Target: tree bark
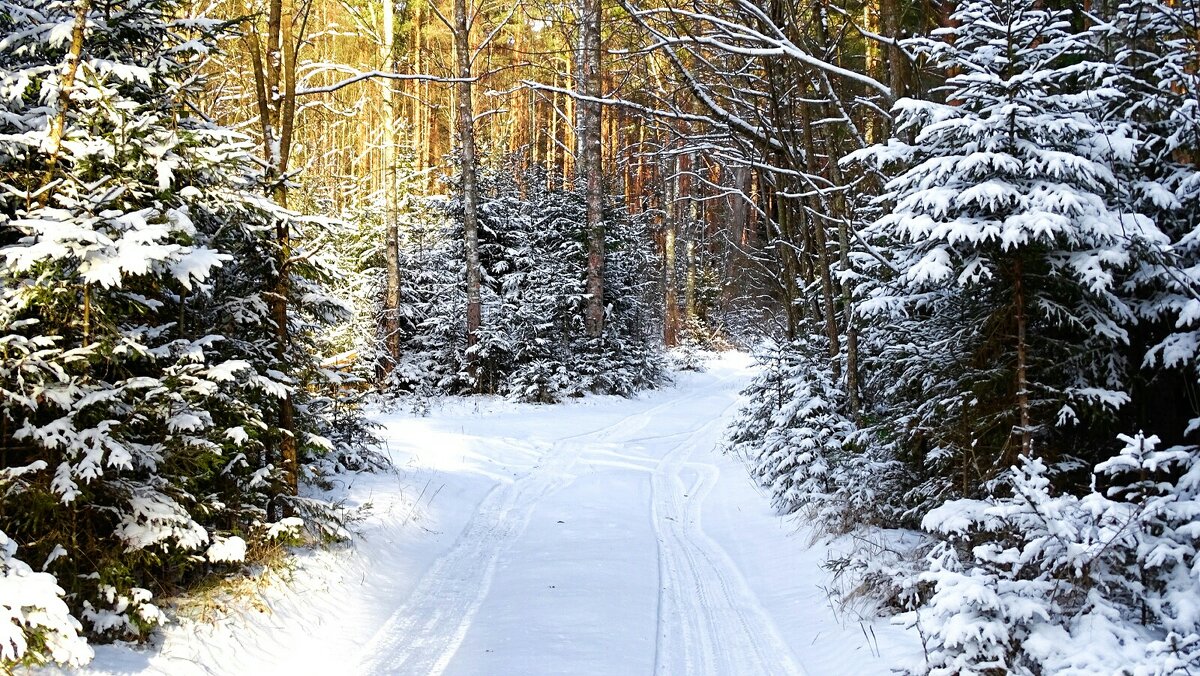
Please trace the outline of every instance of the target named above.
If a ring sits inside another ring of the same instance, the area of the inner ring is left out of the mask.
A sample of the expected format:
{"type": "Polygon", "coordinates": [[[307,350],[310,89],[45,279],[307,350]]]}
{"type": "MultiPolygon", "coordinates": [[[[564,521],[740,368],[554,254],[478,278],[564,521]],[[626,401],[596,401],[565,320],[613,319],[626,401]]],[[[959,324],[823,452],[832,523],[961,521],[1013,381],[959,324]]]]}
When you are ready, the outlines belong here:
{"type": "MultiPolygon", "coordinates": [[[[587,336],[599,338],[604,332],[605,312],[603,277],[605,257],[605,226],[603,220],[603,201],[601,117],[600,105],[594,101],[579,101],[576,108],[581,110],[580,131],[583,137],[579,143],[583,151],[578,173],[585,183],[586,209],[586,226],[588,250],[586,287],[588,295],[585,325],[587,336]]],[[[601,19],[601,0],[581,0],[580,53],[579,92],[595,100],[601,97],[601,43],[600,39],[601,19]]]]}
{"type": "MultiPolygon", "coordinates": [[[[844,276],[840,283],[844,328],[846,339],[846,365],[845,382],[848,406],[853,417],[857,420],[859,412],[858,371],[857,355],[858,343],[858,333],[854,318],[854,310],[850,281],[844,276]]],[[[849,243],[850,216],[844,194],[839,190],[833,198],[834,214],[839,220],[838,229],[839,264],[843,273],[850,272],[849,243]]],[[[835,136],[828,144],[830,175],[834,184],[839,187],[846,185],[838,162],[840,158],[840,139],[835,136]]]]}
{"type": "Polygon", "coordinates": [[[688,170],[693,173],[689,178],[687,201],[688,219],[685,226],[686,240],[686,257],[687,267],[685,293],[686,329],[694,328],[698,319],[697,285],[698,275],[696,240],[703,225],[699,208],[699,179],[700,166],[698,154],[691,154],[688,164],[688,170]]]}
{"type": "MultiPolygon", "coordinates": [[[[267,191],[280,206],[286,207],[288,194],[286,181],[295,114],[296,92],[295,77],[297,51],[299,47],[292,34],[290,17],[284,17],[282,0],[270,0],[268,7],[265,51],[260,42],[262,37],[255,24],[247,21],[246,41],[250,51],[266,166],[265,177],[267,191]]],[[[274,354],[277,369],[286,373],[290,338],[289,316],[291,240],[288,220],[280,218],[276,224],[276,270],[268,300],[269,311],[274,325],[274,354]]],[[[278,417],[279,446],[278,455],[286,493],[293,496],[298,494],[298,449],[295,428],[295,405],[289,392],[280,397],[278,417]]],[[[285,505],[284,513],[290,512],[285,505]]]]}
{"type": "MultiPolygon", "coordinates": [[[[797,257],[795,247],[798,239],[796,235],[789,207],[783,199],[776,195],[769,200],[773,203],[776,225],[778,229],[774,246],[777,259],[780,263],[782,277],[779,281],[787,322],[787,339],[794,340],[797,336],[799,324],[803,314],[804,290],[797,287],[798,277],[807,282],[810,275],[807,269],[806,257],[797,257]]],[[[808,232],[803,217],[800,224],[802,232],[808,232]]],[[[808,237],[803,237],[804,243],[807,244],[808,237]]]]}
{"type": "Polygon", "coordinates": [[[664,292],[665,312],[664,341],[667,346],[674,346],[678,343],[680,322],[676,269],[677,257],[677,224],[672,212],[672,205],[674,201],[672,187],[675,181],[669,176],[675,172],[664,170],[663,191],[664,261],[664,292]]]}
{"type": "MultiPolygon", "coordinates": [[[[49,153],[46,170],[40,187],[44,188],[53,181],[62,148],[62,143],[71,101],[71,96],[81,59],[86,32],[87,16],[90,10],[91,4],[89,0],[78,0],[71,35],[71,41],[61,75],[57,110],[48,130],[49,153]]],[[[44,191],[38,199],[40,205],[46,205],[50,191],[44,191]]]]}
{"type": "Polygon", "coordinates": [[[906,57],[897,43],[901,38],[902,13],[903,9],[902,4],[896,0],[879,0],[880,4],[879,10],[883,24],[884,34],[893,41],[887,48],[887,57],[889,73],[889,86],[894,101],[902,98],[905,94],[907,80],[908,62],[906,57]]]}
{"type": "MultiPolygon", "coordinates": [[[[808,219],[812,229],[816,251],[816,260],[821,287],[821,298],[827,336],[829,343],[829,354],[835,379],[841,379],[839,330],[837,326],[833,283],[831,273],[830,257],[827,244],[826,226],[821,215],[823,206],[819,202],[812,207],[813,216],[808,219]]],[[[807,114],[804,123],[804,139],[807,171],[811,174],[816,174],[816,153],[811,120],[807,114]]]]}
{"type": "MultiPolygon", "coordinates": [[[[1016,341],[1016,401],[1019,419],[1019,427],[1013,431],[1018,440],[1022,455],[1030,456],[1032,448],[1032,436],[1028,381],[1027,317],[1023,286],[1023,268],[1019,258],[1014,262],[1013,271],[1014,290],[1013,294],[1016,341]]],[[[1010,464],[1012,459],[1008,458],[1010,464]]]]}
{"type": "Polygon", "coordinates": [[[455,0],[454,6],[455,20],[454,40],[458,74],[460,81],[456,83],[458,126],[462,180],[464,217],[463,216],[467,287],[466,342],[468,350],[468,362],[474,377],[476,359],[470,350],[478,344],[482,316],[480,291],[481,281],[478,230],[478,203],[477,162],[473,111],[472,84],[469,80],[472,76],[469,15],[466,0],[455,0]]]}
{"type": "MultiPolygon", "coordinates": [[[[401,274],[399,261],[398,174],[398,99],[395,80],[384,82],[383,103],[386,126],[383,147],[384,164],[386,289],[384,301],[384,338],[386,358],[381,370],[381,386],[393,371],[401,356],[401,345],[399,308],[401,299],[401,274]]],[[[382,48],[383,64],[392,72],[398,71],[395,35],[394,0],[383,0],[383,41],[382,48]]]]}

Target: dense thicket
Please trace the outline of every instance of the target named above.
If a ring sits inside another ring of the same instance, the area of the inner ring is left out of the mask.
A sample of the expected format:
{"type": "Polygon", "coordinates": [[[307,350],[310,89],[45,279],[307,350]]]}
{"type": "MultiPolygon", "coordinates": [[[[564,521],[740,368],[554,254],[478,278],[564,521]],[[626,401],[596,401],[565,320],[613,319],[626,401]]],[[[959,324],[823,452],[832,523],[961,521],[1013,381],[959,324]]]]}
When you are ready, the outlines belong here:
{"type": "Polygon", "coordinates": [[[660,347],[658,311],[653,302],[655,257],[647,235],[648,219],[631,215],[613,200],[606,205],[607,251],[604,272],[607,319],[604,334],[594,339],[585,332],[587,251],[584,198],[580,190],[547,190],[537,174],[517,173],[507,167],[484,171],[480,179],[479,245],[482,276],[482,321],[477,345],[469,347],[461,327],[467,299],[463,270],[462,199],[456,191],[450,200],[427,202],[420,213],[413,210],[400,247],[403,270],[410,271],[402,281],[402,358],[391,373],[390,389],[426,395],[437,393],[495,393],[523,401],[552,402],[589,392],[626,395],[659,383],[664,376],[660,347]]]}
{"type": "Polygon", "coordinates": [[[891,138],[848,154],[841,170],[862,175],[857,240],[834,273],[854,282],[853,307],[840,321],[856,332],[856,353],[829,348],[829,332],[771,350],[731,436],[732,447],[746,455],[783,510],[815,514],[828,532],[902,527],[925,530],[925,545],[901,552],[890,548],[842,562],[908,615],[927,648],[919,673],[1095,673],[1120,668],[1132,673],[1171,673],[1200,665],[1200,626],[1191,600],[1200,588],[1196,555],[1193,430],[1194,316],[1184,309],[1197,303],[1194,109],[1200,89],[1186,64],[1194,55],[1195,7],[1144,2],[1106,4],[1081,17],[1065,5],[963,0],[940,28],[903,42],[904,49],[928,66],[929,91],[896,101],[891,138]],[[858,386],[858,402],[843,393],[858,386]],[[856,368],[855,381],[838,375],[856,368]]]}
{"type": "Polygon", "coordinates": [[[150,599],[246,557],[247,547],[303,525],[322,505],[295,495],[296,475],[361,460],[352,443],[335,450],[336,373],[321,370],[314,355],[319,325],[342,316],[346,305],[321,291],[331,271],[319,258],[304,253],[283,272],[291,278],[292,310],[286,317],[291,343],[280,351],[268,302],[277,275],[276,226],[323,227],[264,199],[246,139],[193,114],[189,102],[200,93],[199,67],[216,40],[213,21],[177,19],[182,7],[171,1],[65,3],[52,0],[6,3],[0,12],[0,138],[3,192],[0,222],[0,545],[0,582],[15,595],[0,594],[0,661],[80,661],[87,653],[70,639],[79,629],[93,636],[137,637],[164,618],[150,599]],[[282,394],[290,392],[297,406],[295,433],[301,467],[290,466],[280,452],[283,434],[274,423],[282,394]]]}

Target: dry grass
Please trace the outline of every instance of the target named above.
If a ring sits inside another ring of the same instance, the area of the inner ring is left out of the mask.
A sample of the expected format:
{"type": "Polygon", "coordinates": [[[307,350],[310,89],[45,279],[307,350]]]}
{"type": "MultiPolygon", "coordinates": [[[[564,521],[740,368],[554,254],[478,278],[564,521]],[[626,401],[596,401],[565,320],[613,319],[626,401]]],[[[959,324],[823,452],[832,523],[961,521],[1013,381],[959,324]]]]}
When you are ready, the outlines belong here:
{"type": "Polygon", "coordinates": [[[210,576],[201,583],[172,598],[168,602],[176,617],[199,623],[214,624],[238,612],[250,610],[266,614],[272,611],[264,599],[263,592],[272,586],[290,581],[295,569],[294,556],[289,545],[275,541],[252,542],[248,547],[245,565],[242,571],[224,576],[210,576]]]}

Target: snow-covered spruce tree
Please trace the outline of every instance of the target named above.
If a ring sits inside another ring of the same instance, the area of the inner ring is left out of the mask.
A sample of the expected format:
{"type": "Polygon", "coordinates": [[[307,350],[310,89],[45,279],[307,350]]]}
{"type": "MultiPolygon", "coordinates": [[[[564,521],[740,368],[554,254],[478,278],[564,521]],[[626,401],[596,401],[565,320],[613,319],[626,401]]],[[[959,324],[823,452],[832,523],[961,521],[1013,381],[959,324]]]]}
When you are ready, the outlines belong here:
{"type": "Polygon", "coordinates": [[[808,339],[786,345],[768,341],[759,347],[756,356],[762,371],[742,394],[746,402],[731,425],[726,448],[747,461],[754,476],[771,491],[774,504],[781,513],[801,512],[824,533],[841,534],[866,526],[894,526],[900,517],[888,493],[908,478],[901,464],[858,442],[856,425],[843,413],[848,405],[829,364],[828,351],[815,327],[806,326],[808,339]]]}
{"type": "Polygon", "coordinates": [[[808,346],[782,345],[769,341],[760,346],[757,358],[763,370],[743,393],[748,403],[733,424],[728,440],[730,450],[748,460],[754,476],[772,491],[774,505],[784,514],[802,510],[817,517],[828,507],[835,487],[834,474],[842,456],[851,451],[844,446],[854,426],[840,412],[844,404],[842,395],[825,360],[808,359],[808,346]]]}
{"type": "Polygon", "coordinates": [[[1196,572],[1197,552],[1195,524],[1200,512],[1200,464],[1189,448],[1157,449],[1157,437],[1121,436],[1126,448],[1096,468],[1099,487],[1079,496],[1055,491],[1043,460],[1027,458],[998,480],[994,497],[953,500],[927,514],[923,526],[946,539],[928,555],[929,568],[918,576],[931,592],[911,618],[922,635],[927,654],[922,673],[1092,674],[1097,673],[1159,674],[1186,673],[1200,666],[1200,581],[1196,572]]]}
{"type": "Polygon", "coordinates": [[[1175,396],[1200,374],[1200,329],[1194,306],[1200,295],[1200,241],[1196,216],[1200,211],[1200,175],[1194,163],[1200,148],[1200,78],[1192,63],[1200,44],[1200,6],[1195,2],[1163,3],[1152,0],[1127,0],[1098,8],[1090,33],[1094,46],[1091,60],[1092,79],[1110,91],[1104,117],[1113,137],[1110,152],[1115,159],[1121,199],[1128,210],[1150,215],[1171,240],[1171,249],[1142,260],[1131,282],[1139,291],[1134,306],[1142,320],[1132,331],[1135,358],[1146,354],[1144,368],[1133,382],[1133,398],[1155,403],[1140,410],[1136,425],[1152,429],[1169,440],[1179,440],[1198,412],[1186,397],[1175,396]]]}
{"type": "MultiPolygon", "coordinates": [[[[1095,673],[1127,668],[1129,673],[1165,673],[1195,667],[1197,640],[1194,563],[1192,449],[1155,450],[1157,439],[1122,437],[1126,450],[1111,460],[1106,434],[1118,423],[1131,396],[1146,397],[1131,381],[1141,359],[1139,341],[1156,331],[1136,326],[1138,314],[1154,319],[1162,288],[1177,286],[1182,247],[1170,250],[1167,237],[1180,241],[1190,217],[1180,187],[1192,180],[1164,135],[1163,112],[1188,106],[1148,102],[1145,75],[1128,55],[1098,59],[1098,35],[1153,50],[1162,48],[1126,24],[1119,39],[1110,26],[1074,32],[1064,16],[1037,3],[962,2],[953,16],[955,26],[911,45],[946,73],[946,103],[903,101],[898,105],[900,134],[912,133],[912,144],[897,140],[857,156],[901,164],[901,173],[887,185],[886,215],[868,233],[893,268],[867,293],[863,308],[874,324],[870,380],[881,388],[879,438],[891,438],[896,455],[931,477],[909,494],[924,528],[940,541],[907,587],[927,649],[921,673],[1095,673]],[[1094,465],[1100,488],[1077,490],[1094,465]]],[[[1150,70],[1175,78],[1161,63],[1150,70]]]]}
{"type": "MultiPolygon", "coordinates": [[[[0,204],[0,529],[21,546],[22,557],[56,577],[74,614],[94,636],[137,636],[162,619],[150,593],[174,589],[215,565],[244,557],[247,540],[264,532],[270,502],[286,498],[301,513],[312,503],[282,496],[271,415],[285,387],[308,397],[299,408],[304,445],[311,459],[331,445],[320,435],[328,424],[322,401],[307,395],[311,354],[279,361],[271,350],[265,295],[274,259],[273,234],[276,218],[298,218],[259,197],[246,142],[188,113],[185,100],[198,91],[200,63],[213,44],[212,22],[178,19],[182,8],[171,0],[123,3],[20,0],[4,4],[0,18],[0,174],[5,188],[0,204]]],[[[295,291],[311,301],[297,317],[297,352],[305,348],[304,329],[327,305],[315,286],[319,271],[298,269],[295,291]]],[[[25,640],[32,646],[38,630],[30,624],[25,640]]]]}
{"type": "Polygon", "coordinates": [[[582,334],[586,291],[584,278],[578,274],[586,249],[577,226],[585,221],[586,206],[581,195],[574,193],[546,193],[538,180],[531,201],[512,222],[515,237],[520,238],[519,255],[513,257],[511,271],[498,295],[500,315],[511,319],[503,329],[503,338],[510,356],[511,372],[505,378],[504,388],[516,398],[531,401],[552,402],[567,394],[585,391],[588,387],[578,381],[572,354],[572,336],[582,334]]]}
{"type": "Polygon", "coordinates": [[[904,326],[912,331],[886,340],[905,352],[890,370],[898,379],[890,386],[899,399],[879,404],[902,411],[907,425],[894,430],[913,463],[935,477],[926,494],[975,494],[1020,455],[1035,453],[1052,460],[1054,471],[1091,465],[1070,462],[1077,455],[1094,461],[1113,411],[1128,401],[1122,352],[1134,314],[1120,284],[1145,252],[1161,247],[1165,238],[1151,220],[1120,205],[1110,149],[1115,139],[1099,118],[1109,91],[1087,86],[1087,40],[1072,30],[1066,13],[1029,1],[972,0],[958,3],[951,26],[909,43],[945,75],[944,103],[906,99],[897,103],[896,139],[851,156],[899,170],[881,197],[885,212],[865,233],[890,259],[890,274],[867,292],[859,308],[880,330],[904,326]],[[933,398],[924,383],[937,382],[933,398]]]}
{"type": "MultiPolygon", "coordinates": [[[[327,362],[321,355],[341,353],[336,327],[353,320],[351,288],[344,280],[348,277],[328,254],[334,241],[350,239],[349,226],[344,222],[290,212],[261,196],[260,177],[253,172],[246,146],[237,156],[239,165],[227,167],[229,179],[205,192],[206,210],[196,210],[196,220],[214,235],[208,244],[230,258],[212,273],[207,292],[189,300],[186,327],[193,332],[213,331],[224,337],[210,352],[247,362],[261,385],[254,395],[254,408],[267,425],[254,439],[264,445],[262,458],[276,479],[281,479],[280,432],[277,427],[280,385],[289,389],[294,407],[300,479],[322,482],[331,472],[378,468],[387,464],[372,449],[373,427],[360,412],[363,376],[340,367],[336,356],[327,362]],[[268,297],[273,291],[267,282],[275,277],[278,244],[272,238],[279,221],[286,221],[293,236],[293,255],[289,267],[289,343],[281,361],[278,351],[268,297]]],[[[323,529],[335,515],[319,503],[292,494],[288,485],[275,486],[268,516],[273,519],[288,511],[314,517],[309,525],[323,529]]]]}
{"type": "MultiPolygon", "coordinates": [[[[570,355],[561,361],[567,365],[567,375],[555,398],[591,392],[626,395],[661,383],[665,366],[661,342],[661,318],[653,298],[656,287],[657,263],[649,231],[650,225],[647,216],[630,214],[622,204],[611,199],[606,202],[603,214],[606,232],[604,279],[606,314],[604,334],[596,338],[587,338],[581,318],[586,306],[585,299],[575,293],[559,294],[560,321],[570,341],[570,355]]],[[[572,273],[563,280],[586,280],[587,261],[583,221],[574,217],[575,209],[582,209],[583,199],[580,191],[551,191],[540,196],[534,207],[543,218],[534,225],[554,233],[539,248],[546,259],[566,255],[572,273]]]]}
{"type": "Polygon", "coordinates": [[[453,225],[447,227],[431,222],[413,232],[402,256],[413,265],[403,294],[412,320],[403,366],[398,370],[413,390],[494,393],[526,401],[550,402],[588,392],[627,394],[658,382],[663,368],[649,295],[652,288],[653,261],[644,236],[645,223],[612,204],[606,212],[609,253],[605,269],[606,296],[610,302],[605,334],[596,340],[584,336],[586,257],[583,195],[570,191],[548,191],[537,175],[519,177],[503,168],[481,171],[479,218],[482,318],[478,344],[473,348],[473,372],[469,369],[464,334],[465,283],[462,272],[460,202],[452,199],[445,209],[453,225]]]}
{"type": "Polygon", "coordinates": [[[465,275],[461,229],[456,229],[446,216],[447,207],[443,200],[423,200],[421,205],[407,217],[401,232],[400,263],[402,271],[401,302],[403,339],[401,360],[393,373],[392,390],[411,392],[420,396],[461,391],[467,375],[464,371],[466,342],[464,318],[466,310],[465,275]]]}

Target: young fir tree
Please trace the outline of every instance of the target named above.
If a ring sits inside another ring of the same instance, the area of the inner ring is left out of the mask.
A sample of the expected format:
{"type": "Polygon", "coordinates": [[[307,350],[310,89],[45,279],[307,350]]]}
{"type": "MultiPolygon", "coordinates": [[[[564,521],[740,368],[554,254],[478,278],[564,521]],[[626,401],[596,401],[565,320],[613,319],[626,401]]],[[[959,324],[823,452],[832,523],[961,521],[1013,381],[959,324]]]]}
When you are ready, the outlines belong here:
{"type": "Polygon", "coordinates": [[[1115,139],[1099,118],[1109,91],[1086,86],[1086,39],[1071,29],[1067,14],[1036,3],[974,0],[957,4],[952,26],[909,44],[945,75],[944,102],[904,99],[897,104],[896,138],[853,156],[901,170],[886,185],[883,216],[868,229],[867,236],[889,256],[890,276],[870,290],[860,308],[882,328],[904,325],[909,333],[888,338],[889,344],[908,347],[901,381],[891,386],[903,398],[886,404],[907,416],[906,446],[935,476],[925,493],[973,493],[1022,455],[1041,454],[1060,462],[1091,451],[1083,427],[1106,436],[1103,420],[1128,400],[1120,348],[1128,342],[1133,311],[1121,283],[1146,251],[1162,246],[1165,238],[1152,221],[1120,204],[1111,146],[1115,139]],[[930,398],[918,379],[940,382],[942,395],[930,398]]]}
{"type": "MultiPolygon", "coordinates": [[[[265,297],[275,259],[274,220],[298,218],[260,197],[245,140],[190,114],[185,100],[198,92],[201,61],[213,47],[215,22],[177,19],[183,8],[173,0],[114,3],[98,0],[5,2],[0,17],[0,158],[0,440],[0,530],[21,546],[22,557],[55,576],[76,616],[91,634],[113,637],[139,635],[163,617],[150,602],[152,591],[171,590],[217,564],[241,561],[249,538],[265,534],[272,505],[303,512],[315,504],[286,494],[275,452],[279,436],[267,422],[286,387],[301,395],[300,428],[310,458],[332,445],[321,435],[330,427],[327,398],[311,396],[305,384],[322,377],[308,348],[307,329],[332,307],[318,287],[318,266],[296,267],[294,290],[309,301],[296,316],[294,355],[281,364],[270,347],[270,322],[265,297]]],[[[25,625],[26,657],[61,659],[35,625],[25,625]]],[[[6,547],[5,577],[24,574],[6,547]]],[[[6,650],[4,661],[25,659],[6,650]]]]}

